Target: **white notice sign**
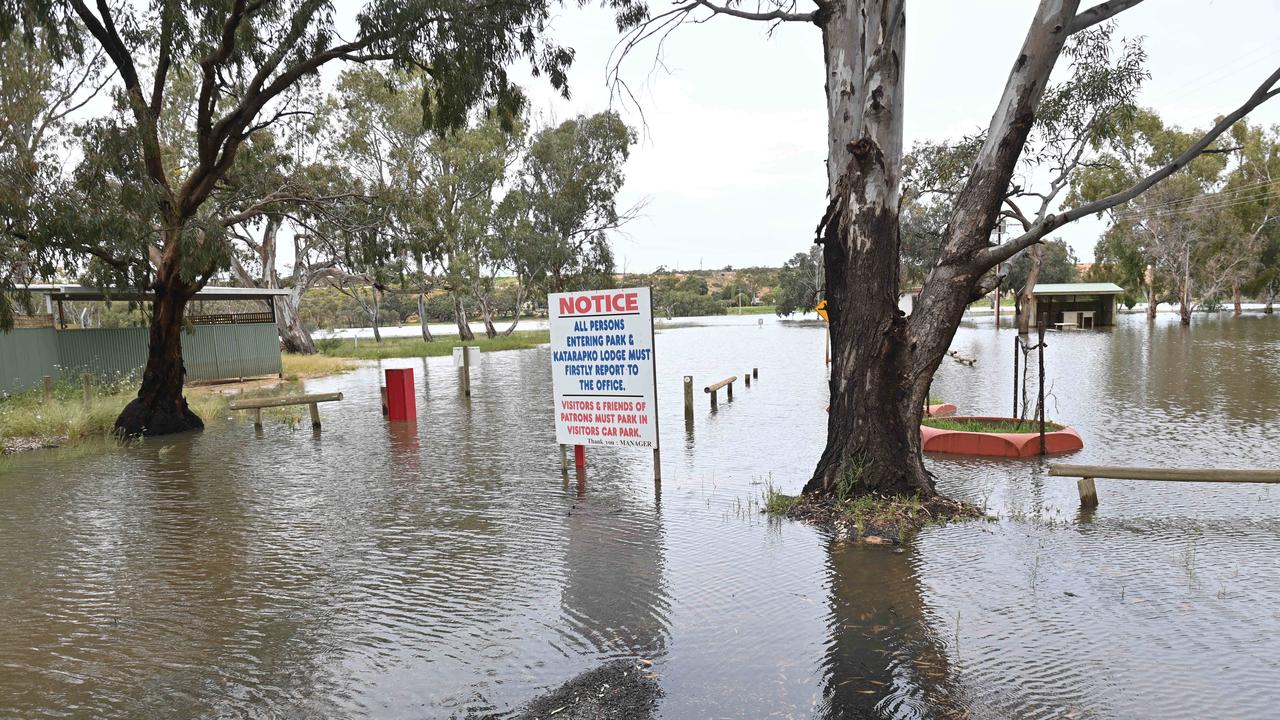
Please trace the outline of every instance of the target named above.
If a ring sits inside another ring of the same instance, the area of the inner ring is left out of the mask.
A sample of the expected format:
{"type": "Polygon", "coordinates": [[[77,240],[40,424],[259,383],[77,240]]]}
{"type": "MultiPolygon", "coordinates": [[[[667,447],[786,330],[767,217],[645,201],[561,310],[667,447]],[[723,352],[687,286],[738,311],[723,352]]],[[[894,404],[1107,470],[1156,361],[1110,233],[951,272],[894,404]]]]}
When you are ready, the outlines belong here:
{"type": "Polygon", "coordinates": [[[574,445],[619,445],[657,449],[658,442],[651,298],[649,287],[550,294],[548,300],[557,443],[574,445]]]}

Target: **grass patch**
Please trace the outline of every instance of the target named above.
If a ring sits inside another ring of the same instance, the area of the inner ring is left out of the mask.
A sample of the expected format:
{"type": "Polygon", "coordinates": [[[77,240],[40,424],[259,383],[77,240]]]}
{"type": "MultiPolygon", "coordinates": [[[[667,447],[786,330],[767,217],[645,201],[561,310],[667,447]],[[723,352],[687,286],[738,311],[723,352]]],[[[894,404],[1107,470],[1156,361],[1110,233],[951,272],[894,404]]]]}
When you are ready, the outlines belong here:
{"type": "Polygon", "coordinates": [[[751,315],[776,314],[776,305],[760,305],[758,306],[728,307],[728,315],[751,315]]]}
{"type": "Polygon", "coordinates": [[[319,377],[348,371],[356,367],[357,363],[349,358],[335,357],[318,353],[309,355],[290,353],[282,353],[282,372],[285,379],[290,380],[319,377]]]}
{"type": "Polygon", "coordinates": [[[316,342],[317,349],[326,356],[342,358],[375,359],[410,357],[434,357],[451,355],[453,348],[462,345],[479,346],[483,352],[530,349],[549,342],[549,331],[545,330],[518,331],[509,336],[501,336],[491,339],[481,336],[472,341],[463,341],[456,337],[443,337],[429,343],[417,338],[385,338],[381,343],[368,339],[362,339],[358,345],[351,339],[325,339],[316,342]]]}
{"type": "Polygon", "coordinates": [[[770,482],[765,488],[762,494],[761,510],[767,514],[785,516],[802,500],[801,496],[794,496],[785,494],[780,491],[770,482]]]}
{"type": "MultiPolygon", "coordinates": [[[[1039,433],[1039,423],[1035,421],[994,420],[957,418],[926,417],[922,421],[923,425],[939,429],[969,432],[1000,433],[1039,433]]],[[[1046,421],[1045,426],[1046,432],[1055,432],[1063,429],[1062,425],[1046,421]]]]}
{"type": "MultiPolygon", "coordinates": [[[[136,381],[131,380],[95,387],[93,400],[87,406],[83,401],[83,392],[81,384],[63,380],[55,384],[52,398],[46,403],[41,389],[0,398],[0,445],[10,449],[29,449],[34,447],[72,445],[91,438],[109,437],[120,412],[137,394],[136,381]]],[[[187,395],[192,410],[203,419],[211,419],[225,413],[226,401],[221,395],[199,393],[187,395]]]]}
{"type": "Polygon", "coordinates": [[[925,500],[915,496],[894,496],[875,493],[867,493],[840,498],[830,498],[803,496],[793,499],[782,513],[788,517],[812,524],[834,528],[841,536],[873,543],[898,543],[916,531],[929,525],[940,525],[955,521],[985,517],[980,509],[972,505],[938,496],[925,500]]]}

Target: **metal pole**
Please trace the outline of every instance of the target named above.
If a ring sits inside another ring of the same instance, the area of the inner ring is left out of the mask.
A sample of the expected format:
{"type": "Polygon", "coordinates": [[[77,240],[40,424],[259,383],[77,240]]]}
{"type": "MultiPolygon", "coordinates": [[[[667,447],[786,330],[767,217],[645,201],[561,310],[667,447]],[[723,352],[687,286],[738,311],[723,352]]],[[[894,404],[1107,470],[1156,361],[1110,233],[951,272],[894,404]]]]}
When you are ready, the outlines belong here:
{"type": "Polygon", "coordinates": [[[1044,407],[1045,403],[1044,380],[1044,362],[1045,334],[1047,317],[1043,315],[1038,330],[1039,340],[1038,344],[1039,370],[1039,414],[1040,456],[1046,455],[1044,407]]]}
{"type": "Polygon", "coordinates": [[[1018,409],[1018,383],[1020,344],[1020,336],[1015,334],[1014,339],[1014,351],[1013,378],[1013,414],[1010,416],[1015,419],[1019,418],[1018,409]]]}
{"type": "Polygon", "coordinates": [[[586,466],[585,450],[585,446],[581,445],[574,445],[574,455],[575,469],[580,471],[585,470],[586,466]]]}
{"type": "Polygon", "coordinates": [[[466,397],[471,397],[470,367],[469,358],[469,348],[464,344],[462,347],[462,354],[463,364],[462,368],[463,378],[463,392],[466,397]]]}

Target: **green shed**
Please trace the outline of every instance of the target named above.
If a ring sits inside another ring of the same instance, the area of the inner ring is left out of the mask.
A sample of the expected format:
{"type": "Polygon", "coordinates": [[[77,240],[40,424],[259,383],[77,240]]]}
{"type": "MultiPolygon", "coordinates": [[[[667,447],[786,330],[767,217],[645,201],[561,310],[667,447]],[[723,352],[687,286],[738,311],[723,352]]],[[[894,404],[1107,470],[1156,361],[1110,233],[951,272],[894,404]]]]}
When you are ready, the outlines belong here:
{"type": "MultiPolygon", "coordinates": [[[[8,333],[0,333],[0,393],[15,393],[39,387],[44,376],[74,378],[86,372],[107,379],[139,374],[146,360],[149,331],[144,327],[106,328],[70,328],[62,311],[65,301],[148,301],[151,293],[137,290],[89,288],[73,285],[33,285],[29,289],[33,294],[43,295],[46,314],[22,317],[16,327],[8,333]]],[[[249,301],[266,310],[188,316],[190,330],[183,338],[183,355],[188,381],[218,381],[281,374],[281,352],[274,310],[276,298],[289,294],[289,290],[213,287],[201,290],[194,299],[208,301],[218,300],[249,301]]]]}

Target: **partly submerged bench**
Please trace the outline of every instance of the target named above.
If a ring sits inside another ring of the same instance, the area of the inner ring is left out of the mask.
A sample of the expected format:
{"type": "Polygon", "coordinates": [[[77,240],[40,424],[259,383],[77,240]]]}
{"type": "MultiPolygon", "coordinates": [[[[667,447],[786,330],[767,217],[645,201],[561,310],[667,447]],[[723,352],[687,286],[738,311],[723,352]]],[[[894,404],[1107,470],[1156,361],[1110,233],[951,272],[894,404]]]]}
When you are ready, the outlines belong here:
{"type": "Polygon", "coordinates": [[[291,396],[267,397],[234,400],[229,403],[230,410],[255,410],[254,427],[259,430],[263,429],[261,411],[265,408],[307,404],[309,407],[313,428],[320,429],[321,423],[318,408],[318,403],[344,400],[342,392],[332,393],[308,394],[291,396]]]}
{"type": "Polygon", "coordinates": [[[1077,483],[1082,507],[1091,508],[1099,505],[1094,479],[1101,478],[1123,480],[1216,483],[1254,483],[1275,484],[1280,483],[1280,470],[1268,469],[1195,469],[1051,464],[1049,468],[1049,476],[1082,478],[1077,483]]]}

